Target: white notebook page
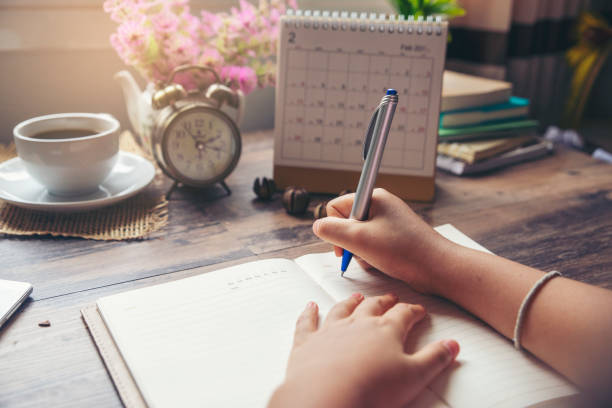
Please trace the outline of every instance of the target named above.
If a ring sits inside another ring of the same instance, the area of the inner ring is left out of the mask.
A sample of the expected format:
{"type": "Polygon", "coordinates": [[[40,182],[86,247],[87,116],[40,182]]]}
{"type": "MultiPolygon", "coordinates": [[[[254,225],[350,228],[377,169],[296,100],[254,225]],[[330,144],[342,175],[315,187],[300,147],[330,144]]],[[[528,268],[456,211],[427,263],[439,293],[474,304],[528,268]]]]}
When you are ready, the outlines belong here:
{"type": "MultiPolygon", "coordinates": [[[[379,295],[394,291],[404,302],[423,304],[428,312],[428,317],[416,326],[411,337],[412,343],[408,345],[409,349],[418,349],[431,342],[442,339],[453,338],[459,342],[461,350],[456,364],[431,384],[430,389],[451,407],[523,407],[539,402],[576,393],[576,389],[565,380],[525,353],[516,351],[511,342],[480,321],[456,306],[441,299],[422,295],[412,290],[404,283],[387,277],[375,271],[367,271],[361,268],[357,262],[352,262],[342,279],[339,273],[340,259],[329,253],[304,255],[295,261],[337,301],[346,298],[356,291],[368,296],[379,295]]],[[[448,223],[435,229],[450,240],[475,249],[486,250],[448,223]]]]}
{"type": "Polygon", "coordinates": [[[332,300],[290,260],[276,259],[255,262],[164,284],[127,292],[99,299],[97,305],[145,400],[150,407],[264,407],[273,390],[283,380],[297,317],[305,307],[308,300],[316,301],[324,312],[331,306],[332,300]]]}

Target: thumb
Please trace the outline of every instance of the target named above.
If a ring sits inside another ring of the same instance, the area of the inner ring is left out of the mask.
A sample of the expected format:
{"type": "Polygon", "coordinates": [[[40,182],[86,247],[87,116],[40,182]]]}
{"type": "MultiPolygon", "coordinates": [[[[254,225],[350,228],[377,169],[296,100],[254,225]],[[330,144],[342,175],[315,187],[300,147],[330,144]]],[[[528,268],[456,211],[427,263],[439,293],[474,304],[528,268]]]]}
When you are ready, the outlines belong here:
{"type": "Polygon", "coordinates": [[[347,249],[352,252],[357,249],[355,244],[360,230],[361,230],[361,222],[356,220],[334,217],[327,217],[316,220],[313,226],[313,233],[325,241],[347,249]]]}
{"type": "Polygon", "coordinates": [[[453,340],[444,340],[429,344],[418,352],[409,357],[413,363],[416,363],[422,376],[420,380],[424,386],[430,383],[434,378],[454,361],[459,351],[459,344],[453,340]]]}

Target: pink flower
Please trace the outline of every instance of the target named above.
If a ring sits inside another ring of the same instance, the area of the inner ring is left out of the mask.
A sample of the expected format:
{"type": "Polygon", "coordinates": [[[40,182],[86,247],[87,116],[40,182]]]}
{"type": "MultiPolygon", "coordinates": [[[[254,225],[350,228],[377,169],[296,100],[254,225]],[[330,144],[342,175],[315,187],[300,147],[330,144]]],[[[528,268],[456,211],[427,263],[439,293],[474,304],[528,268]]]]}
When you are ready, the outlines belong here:
{"type": "Polygon", "coordinates": [[[156,33],[160,33],[165,34],[174,32],[178,29],[179,25],[179,18],[173,13],[168,10],[163,10],[163,11],[155,15],[151,19],[153,29],[156,33]]]}
{"type": "MultiPolygon", "coordinates": [[[[239,6],[231,9],[229,13],[212,13],[204,11],[199,15],[190,14],[189,0],[105,0],[102,7],[119,25],[116,32],[111,35],[110,42],[125,63],[135,68],[146,80],[158,83],[166,80],[174,68],[183,64],[198,64],[214,68],[219,71],[225,83],[246,93],[251,92],[255,87],[274,84],[276,48],[280,18],[286,10],[286,5],[297,7],[295,0],[260,0],[258,7],[245,0],[239,0],[239,6]]],[[[176,80],[190,89],[198,83],[196,74],[183,74],[176,80]]]]}
{"type": "Polygon", "coordinates": [[[201,11],[202,23],[202,30],[207,36],[211,36],[216,35],[223,23],[223,18],[219,15],[214,14],[206,11],[201,11]]]}
{"type": "Polygon", "coordinates": [[[201,33],[201,23],[199,19],[191,14],[187,11],[181,15],[182,25],[180,28],[184,30],[189,36],[195,39],[200,37],[201,33]]]}
{"type": "Polygon", "coordinates": [[[110,42],[112,46],[117,52],[120,57],[127,63],[127,62],[124,56],[126,53],[126,49],[123,43],[119,38],[118,34],[117,33],[113,33],[110,37],[110,42]]]}
{"type": "Polygon", "coordinates": [[[256,14],[256,10],[254,6],[245,0],[239,0],[240,9],[239,10],[233,7],[231,9],[231,13],[234,18],[243,25],[247,27],[255,20],[256,14]]]}
{"type": "Polygon", "coordinates": [[[221,66],[224,62],[223,57],[216,48],[210,47],[205,47],[201,52],[198,58],[197,57],[196,63],[206,66],[213,67],[221,66]]]}
{"type": "Polygon", "coordinates": [[[103,7],[105,11],[111,15],[111,19],[117,22],[122,22],[133,18],[137,18],[142,14],[142,10],[143,4],[146,0],[105,0],[103,7]]]}
{"type": "Polygon", "coordinates": [[[200,51],[199,47],[191,37],[176,35],[170,37],[163,42],[163,52],[168,61],[171,61],[173,65],[180,65],[190,63],[194,63],[200,51]]]}
{"type": "Polygon", "coordinates": [[[257,87],[257,76],[254,70],[250,67],[230,66],[224,66],[219,72],[221,79],[232,88],[239,88],[244,94],[248,94],[257,87]]]}
{"type": "Polygon", "coordinates": [[[117,39],[124,47],[137,50],[142,48],[145,44],[146,38],[149,33],[142,22],[144,17],[138,20],[129,20],[125,21],[118,27],[117,34],[117,39]]]}

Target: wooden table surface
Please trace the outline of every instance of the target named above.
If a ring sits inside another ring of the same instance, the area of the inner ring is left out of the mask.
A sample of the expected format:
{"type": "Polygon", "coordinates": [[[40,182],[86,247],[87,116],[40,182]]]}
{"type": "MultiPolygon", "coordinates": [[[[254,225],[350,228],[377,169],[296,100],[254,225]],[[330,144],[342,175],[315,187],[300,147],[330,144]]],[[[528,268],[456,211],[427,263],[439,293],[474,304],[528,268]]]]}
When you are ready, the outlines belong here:
{"type": "MultiPolygon", "coordinates": [[[[29,281],[35,287],[31,298],[0,331],[0,407],[40,406],[109,407],[122,406],[118,396],[80,316],[80,309],[102,296],[189,276],[250,260],[273,257],[294,257],[310,252],[330,250],[311,233],[312,212],[302,217],[286,215],[279,198],[271,203],[256,201],[251,187],[255,176],[272,176],[272,142],[271,131],[244,135],[244,151],[237,168],[227,181],[234,193],[224,198],[220,188],[199,192],[179,190],[172,195],[169,205],[169,224],[145,241],[110,242],[44,237],[5,237],[0,240],[0,279],[29,281]],[[38,322],[50,320],[51,327],[39,327],[38,322]]],[[[413,208],[432,226],[451,223],[495,253],[543,270],[557,269],[569,277],[612,289],[612,166],[598,162],[577,151],[559,149],[553,156],[479,177],[461,178],[438,173],[436,197],[434,203],[413,203],[413,208]]],[[[330,196],[316,196],[310,206],[328,200],[330,196]]],[[[168,181],[159,181],[155,188],[168,189],[168,181]]]]}

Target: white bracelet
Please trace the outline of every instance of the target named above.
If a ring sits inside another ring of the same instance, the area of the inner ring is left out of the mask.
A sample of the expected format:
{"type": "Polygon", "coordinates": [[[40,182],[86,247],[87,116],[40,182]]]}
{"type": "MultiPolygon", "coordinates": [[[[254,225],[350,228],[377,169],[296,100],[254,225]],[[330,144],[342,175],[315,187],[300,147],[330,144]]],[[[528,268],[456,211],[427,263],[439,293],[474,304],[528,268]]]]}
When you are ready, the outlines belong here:
{"type": "Polygon", "coordinates": [[[527,309],[538,291],[544,285],[550,280],[557,276],[562,276],[558,271],[551,271],[545,275],[539,280],[535,284],[527,294],[524,299],[519,309],[514,330],[514,336],[513,340],[515,349],[521,350],[520,337],[521,337],[522,325],[527,309]]]}

